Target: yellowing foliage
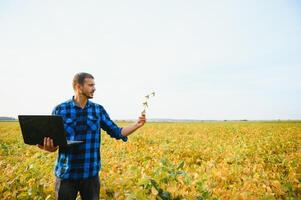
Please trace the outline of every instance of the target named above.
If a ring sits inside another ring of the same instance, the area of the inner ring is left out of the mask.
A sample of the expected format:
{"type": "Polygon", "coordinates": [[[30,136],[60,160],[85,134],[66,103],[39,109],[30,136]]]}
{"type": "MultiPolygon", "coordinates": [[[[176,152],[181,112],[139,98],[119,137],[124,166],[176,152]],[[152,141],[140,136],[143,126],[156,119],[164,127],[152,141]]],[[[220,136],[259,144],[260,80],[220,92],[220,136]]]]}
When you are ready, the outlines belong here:
{"type": "MultiPolygon", "coordinates": [[[[100,173],[101,181],[101,199],[237,199],[301,199],[301,122],[207,122],[205,123],[149,123],[129,137],[129,141],[125,143],[112,139],[103,133],[101,150],[102,160],[102,169],[100,173]]],[[[0,199],[54,199],[54,178],[53,171],[56,154],[44,152],[36,147],[23,144],[18,122],[0,122],[0,168],[2,172],[0,176],[0,199]]],[[[122,127],[126,123],[120,123],[122,127]]]]}

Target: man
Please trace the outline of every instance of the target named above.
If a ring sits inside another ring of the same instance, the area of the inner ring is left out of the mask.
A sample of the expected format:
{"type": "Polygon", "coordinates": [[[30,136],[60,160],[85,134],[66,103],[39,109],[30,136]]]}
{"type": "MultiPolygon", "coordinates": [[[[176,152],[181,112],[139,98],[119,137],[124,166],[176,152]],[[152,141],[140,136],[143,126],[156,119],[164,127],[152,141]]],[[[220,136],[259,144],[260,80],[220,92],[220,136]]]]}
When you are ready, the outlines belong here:
{"type": "MultiPolygon", "coordinates": [[[[122,140],[126,143],[129,135],[139,128],[143,126],[146,121],[144,113],[140,116],[136,123],[122,128],[118,127],[110,118],[105,109],[100,105],[88,100],[92,99],[95,91],[94,77],[90,74],[86,73],[79,73],[74,76],[73,83],[73,87],[75,94],[71,99],[55,107],[52,114],[62,116],[64,121],[64,126],[67,136],[67,140],[82,140],[84,143],[64,148],[59,148],[58,156],[55,168],[55,174],[56,178],[55,189],[57,199],[61,200],[62,199],[76,199],[78,191],[83,200],[99,199],[100,182],[98,173],[101,167],[100,156],[100,129],[105,130],[111,137],[122,140]]],[[[44,138],[44,146],[39,145],[40,148],[49,152],[55,152],[59,147],[54,146],[52,138],[44,138]]]]}

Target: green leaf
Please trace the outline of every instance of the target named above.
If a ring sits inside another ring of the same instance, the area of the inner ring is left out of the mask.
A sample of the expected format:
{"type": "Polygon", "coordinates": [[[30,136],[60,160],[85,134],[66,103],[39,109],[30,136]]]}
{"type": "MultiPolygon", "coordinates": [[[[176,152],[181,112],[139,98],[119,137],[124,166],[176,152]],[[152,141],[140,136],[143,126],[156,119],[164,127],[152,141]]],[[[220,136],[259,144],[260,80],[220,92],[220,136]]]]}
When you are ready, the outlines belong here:
{"type": "Polygon", "coordinates": [[[184,165],[184,161],[181,161],[177,168],[179,171],[180,169],[183,170],[184,165]]]}

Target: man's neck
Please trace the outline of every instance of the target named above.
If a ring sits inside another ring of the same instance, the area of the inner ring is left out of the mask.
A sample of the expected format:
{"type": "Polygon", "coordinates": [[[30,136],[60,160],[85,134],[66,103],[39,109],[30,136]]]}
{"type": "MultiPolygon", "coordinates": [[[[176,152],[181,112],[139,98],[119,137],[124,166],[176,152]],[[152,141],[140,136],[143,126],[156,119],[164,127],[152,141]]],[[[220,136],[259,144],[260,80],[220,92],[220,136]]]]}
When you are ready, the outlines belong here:
{"type": "Polygon", "coordinates": [[[88,100],[87,97],[84,96],[79,94],[75,94],[74,99],[73,99],[76,105],[83,109],[85,107],[88,100]]]}

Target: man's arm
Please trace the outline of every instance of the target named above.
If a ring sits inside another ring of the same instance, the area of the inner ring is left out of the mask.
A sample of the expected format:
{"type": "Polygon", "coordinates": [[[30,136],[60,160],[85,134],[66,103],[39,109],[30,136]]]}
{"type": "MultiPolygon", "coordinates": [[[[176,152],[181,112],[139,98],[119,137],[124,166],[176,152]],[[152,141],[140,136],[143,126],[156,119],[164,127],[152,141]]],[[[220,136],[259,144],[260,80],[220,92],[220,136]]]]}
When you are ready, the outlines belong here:
{"type": "Polygon", "coordinates": [[[128,136],[141,127],[145,124],[146,120],[145,114],[142,114],[139,118],[137,122],[133,124],[122,128],[121,133],[122,135],[126,137],[128,136]]]}
{"type": "Polygon", "coordinates": [[[137,122],[132,125],[131,125],[124,127],[121,128],[116,125],[110,118],[108,114],[104,108],[102,106],[101,109],[101,119],[100,123],[102,129],[107,132],[110,136],[117,139],[122,139],[125,143],[128,139],[127,136],[129,135],[139,128],[143,126],[146,120],[145,117],[146,116],[142,114],[139,118],[137,122]]]}

